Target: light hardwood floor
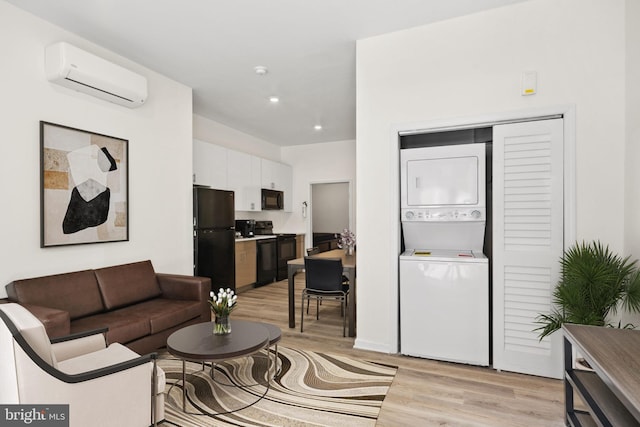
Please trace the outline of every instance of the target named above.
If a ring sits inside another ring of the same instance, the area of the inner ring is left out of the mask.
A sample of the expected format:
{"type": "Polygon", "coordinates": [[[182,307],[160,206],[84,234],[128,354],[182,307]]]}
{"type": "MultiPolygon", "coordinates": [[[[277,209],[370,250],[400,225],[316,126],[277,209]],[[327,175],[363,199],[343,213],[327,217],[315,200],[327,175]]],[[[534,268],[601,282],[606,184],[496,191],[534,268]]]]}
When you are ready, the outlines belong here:
{"type": "Polygon", "coordinates": [[[411,426],[442,426],[541,427],[564,426],[563,409],[563,385],[561,381],[519,374],[496,371],[492,369],[354,349],[354,338],[342,338],[342,325],[339,306],[336,302],[326,301],[320,306],[320,321],[315,320],[315,303],[311,303],[309,315],[305,315],[305,330],[301,334],[299,329],[300,303],[300,291],[304,285],[304,274],[296,275],[296,329],[288,329],[287,280],[239,293],[239,303],[231,318],[262,321],[277,325],[282,329],[283,337],[280,345],[292,348],[301,348],[320,352],[346,355],[350,357],[398,366],[397,374],[385,399],[376,425],[386,427],[411,426]]]}

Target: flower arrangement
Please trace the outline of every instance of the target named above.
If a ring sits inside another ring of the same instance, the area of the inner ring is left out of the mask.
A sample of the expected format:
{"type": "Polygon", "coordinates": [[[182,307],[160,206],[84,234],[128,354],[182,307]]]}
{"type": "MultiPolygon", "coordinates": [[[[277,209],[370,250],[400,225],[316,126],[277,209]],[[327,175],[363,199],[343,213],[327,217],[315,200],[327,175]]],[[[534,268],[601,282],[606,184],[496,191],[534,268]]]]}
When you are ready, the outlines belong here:
{"type": "Polygon", "coordinates": [[[215,316],[214,334],[218,335],[223,334],[227,334],[231,332],[231,330],[228,318],[230,314],[236,307],[237,295],[229,288],[226,289],[220,288],[216,296],[213,290],[209,293],[211,298],[209,301],[210,307],[215,316]]]}
{"type": "Polygon", "coordinates": [[[351,231],[349,229],[345,228],[340,234],[338,243],[338,247],[341,248],[346,248],[344,249],[352,248],[354,247],[356,243],[355,238],[355,234],[351,231]]]}
{"type": "Polygon", "coordinates": [[[212,291],[210,293],[211,300],[209,302],[211,309],[216,316],[227,316],[236,308],[237,295],[229,288],[226,289],[220,288],[217,295],[212,291]]]}

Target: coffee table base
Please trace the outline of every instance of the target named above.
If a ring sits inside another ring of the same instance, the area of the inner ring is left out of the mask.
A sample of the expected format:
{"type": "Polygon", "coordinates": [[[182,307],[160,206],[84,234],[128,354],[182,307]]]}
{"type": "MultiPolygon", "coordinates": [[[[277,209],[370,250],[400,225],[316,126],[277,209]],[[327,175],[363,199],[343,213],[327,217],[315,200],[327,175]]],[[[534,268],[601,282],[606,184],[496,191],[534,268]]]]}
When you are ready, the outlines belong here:
{"type": "MultiPolygon", "coordinates": [[[[214,379],[215,363],[216,362],[202,362],[202,370],[210,363],[210,371],[209,375],[214,382],[219,386],[224,387],[235,387],[250,392],[247,389],[251,387],[260,386],[264,386],[265,388],[264,392],[253,402],[239,408],[223,412],[187,412],[186,405],[188,396],[186,391],[187,387],[187,372],[186,374],[187,368],[186,366],[187,362],[194,363],[201,363],[200,361],[197,362],[182,360],[182,410],[185,414],[192,415],[217,416],[230,414],[245,409],[254,405],[263,399],[270,389],[271,379],[274,378],[270,376],[272,362],[269,347],[265,349],[267,352],[267,378],[265,383],[241,384],[236,385],[232,382],[227,384],[218,381],[214,379]]],[[[192,376],[196,374],[188,374],[192,376]]],[[[172,387],[176,385],[177,384],[173,384],[172,387]]]]}

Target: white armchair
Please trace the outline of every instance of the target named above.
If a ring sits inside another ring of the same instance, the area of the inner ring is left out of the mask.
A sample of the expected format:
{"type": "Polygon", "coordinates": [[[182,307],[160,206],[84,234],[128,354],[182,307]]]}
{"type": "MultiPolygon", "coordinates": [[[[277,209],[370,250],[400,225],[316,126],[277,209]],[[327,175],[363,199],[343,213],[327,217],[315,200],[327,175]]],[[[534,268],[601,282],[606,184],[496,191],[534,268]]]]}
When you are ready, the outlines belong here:
{"type": "Polygon", "coordinates": [[[7,404],[69,404],[70,426],[149,426],[164,418],[164,372],[156,366],[156,353],[141,356],[118,343],[106,345],[103,330],[79,334],[53,340],[49,340],[44,327],[40,321],[21,305],[10,303],[0,305],[0,402],[7,404]]]}

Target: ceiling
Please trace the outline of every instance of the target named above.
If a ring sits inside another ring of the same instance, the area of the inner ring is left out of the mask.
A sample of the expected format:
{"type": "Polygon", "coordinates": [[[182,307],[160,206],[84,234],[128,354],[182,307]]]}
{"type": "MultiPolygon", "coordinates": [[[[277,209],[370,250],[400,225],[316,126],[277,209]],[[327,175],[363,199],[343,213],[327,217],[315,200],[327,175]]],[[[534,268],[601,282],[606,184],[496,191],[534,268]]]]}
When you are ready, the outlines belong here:
{"type": "Polygon", "coordinates": [[[356,40],[447,19],[526,0],[135,0],[7,0],[13,4],[86,39],[193,88],[193,109],[194,113],[280,146],[355,139],[355,60],[356,40]],[[254,72],[255,66],[266,66],[269,72],[261,76],[254,72]],[[276,104],[269,102],[269,96],[278,96],[281,100],[276,104]],[[313,130],[316,124],[322,125],[323,130],[313,130]]]}

